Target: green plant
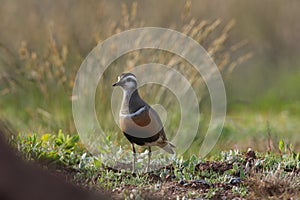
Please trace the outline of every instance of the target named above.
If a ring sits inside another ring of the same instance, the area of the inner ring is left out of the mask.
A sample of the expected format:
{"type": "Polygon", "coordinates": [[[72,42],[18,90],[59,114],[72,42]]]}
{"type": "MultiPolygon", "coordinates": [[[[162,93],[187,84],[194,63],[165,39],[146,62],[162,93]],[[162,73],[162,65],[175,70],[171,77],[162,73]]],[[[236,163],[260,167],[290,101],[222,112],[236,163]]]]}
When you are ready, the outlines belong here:
{"type": "Polygon", "coordinates": [[[54,164],[61,165],[69,167],[74,167],[78,165],[82,166],[83,160],[87,158],[87,154],[84,149],[79,143],[79,136],[77,135],[72,136],[68,135],[64,135],[60,129],[57,135],[49,134],[45,134],[41,136],[37,136],[37,134],[32,134],[25,136],[20,135],[20,134],[16,137],[12,136],[11,143],[17,147],[19,151],[23,153],[25,159],[30,160],[38,160],[42,162],[45,162],[49,164],[54,164]]]}
{"type": "Polygon", "coordinates": [[[81,146],[78,136],[72,136],[66,135],[59,131],[57,135],[45,134],[39,137],[35,134],[27,135],[20,135],[11,138],[11,143],[23,154],[23,158],[27,160],[36,160],[41,164],[51,169],[55,169],[59,168],[61,172],[67,172],[74,182],[84,187],[97,189],[106,189],[127,198],[136,197],[144,197],[145,193],[159,194],[163,191],[170,191],[174,192],[181,198],[219,198],[224,197],[229,198],[240,197],[244,198],[248,195],[255,195],[256,198],[261,197],[258,192],[264,193],[262,196],[273,195],[284,195],[291,196],[288,191],[292,191],[296,194],[300,194],[299,187],[299,177],[300,153],[289,153],[289,151],[283,152],[281,155],[273,153],[263,153],[255,152],[256,158],[252,157],[251,165],[247,166],[247,153],[237,150],[220,153],[208,159],[200,159],[194,155],[187,159],[182,157],[175,159],[171,165],[153,172],[144,174],[140,173],[134,175],[124,170],[114,170],[102,164],[101,159],[90,154],[86,149],[81,146]],[[267,191],[271,191],[269,195],[262,192],[267,191]]]}
{"type": "Polygon", "coordinates": [[[283,153],[285,150],[285,144],[283,140],[281,139],[279,142],[279,143],[278,147],[280,152],[283,153]]]}

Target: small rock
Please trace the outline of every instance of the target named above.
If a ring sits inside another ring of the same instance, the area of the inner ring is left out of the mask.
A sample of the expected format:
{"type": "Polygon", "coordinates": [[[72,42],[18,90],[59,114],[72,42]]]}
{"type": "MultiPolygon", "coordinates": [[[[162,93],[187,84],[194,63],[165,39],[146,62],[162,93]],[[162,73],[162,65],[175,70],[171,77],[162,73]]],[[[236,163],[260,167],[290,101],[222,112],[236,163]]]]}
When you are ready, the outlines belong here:
{"type": "Polygon", "coordinates": [[[155,185],[154,189],[157,190],[159,190],[161,186],[161,185],[162,184],[159,183],[155,184],[155,185]]]}
{"type": "Polygon", "coordinates": [[[136,189],[132,189],[132,193],[135,194],[137,193],[137,190],[136,189]]]}
{"type": "Polygon", "coordinates": [[[173,173],[172,175],[168,174],[166,177],[166,181],[171,181],[171,180],[176,178],[176,177],[173,173]]]}
{"type": "Polygon", "coordinates": [[[186,187],[190,184],[187,183],[184,183],[183,186],[186,187]]]}
{"type": "Polygon", "coordinates": [[[171,175],[169,174],[166,175],[166,180],[170,180],[171,179],[171,175]]]}
{"type": "Polygon", "coordinates": [[[187,182],[186,181],[182,179],[179,181],[177,182],[181,185],[183,185],[187,182]]]}
{"type": "Polygon", "coordinates": [[[130,193],[130,199],[134,199],[134,194],[130,193]]]}
{"type": "Polygon", "coordinates": [[[234,177],[230,180],[230,184],[235,185],[240,184],[241,183],[241,179],[238,177],[234,177]]]}
{"type": "Polygon", "coordinates": [[[120,188],[116,188],[111,191],[113,192],[120,192],[122,190],[120,188]]]}
{"type": "Polygon", "coordinates": [[[192,183],[192,187],[194,187],[195,188],[200,186],[201,187],[209,188],[210,186],[210,184],[206,181],[203,179],[199,180],[194,180],[192,183]]]}
{"type": "Polygon", "coordinates": [[[208,185],[207,181],[203,179],[199,180],[195,180],[192,182],[199,184],[208,185]]]}

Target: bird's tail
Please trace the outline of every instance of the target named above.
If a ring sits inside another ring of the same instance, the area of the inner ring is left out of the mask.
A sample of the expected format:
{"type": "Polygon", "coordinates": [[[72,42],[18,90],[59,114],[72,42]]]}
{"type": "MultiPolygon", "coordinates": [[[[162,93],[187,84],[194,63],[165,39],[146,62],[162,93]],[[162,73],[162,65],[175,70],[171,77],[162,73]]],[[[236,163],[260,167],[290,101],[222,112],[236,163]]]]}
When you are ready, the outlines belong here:
{"type": "Polygon", "coordinates": [[[171,154],[174,154],[175,153],[173,149],[174,147],[175,149],[175,145],[174,145],[168,141],[166,141],[166,145],[161,148],[163,149],[167,152],[171,154]]]}

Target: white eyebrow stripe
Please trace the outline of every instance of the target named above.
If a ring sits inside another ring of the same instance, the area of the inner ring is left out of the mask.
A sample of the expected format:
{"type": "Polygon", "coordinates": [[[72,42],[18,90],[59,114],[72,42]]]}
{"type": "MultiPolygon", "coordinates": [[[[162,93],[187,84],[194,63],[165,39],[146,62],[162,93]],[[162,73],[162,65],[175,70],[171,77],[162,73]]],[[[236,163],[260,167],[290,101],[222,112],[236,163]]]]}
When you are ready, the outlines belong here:
{"type": "Polygon", "coordinates": [[[146,107],[148,106],[145,106],[141,108],[135,112],[134,113],[124,114],[120,112],[119,116],[122,117],[134,117],[139,115],[148,108],[146,107]]]}
{"type": "Polygon", "coordinates": [[[138,81],[135,79],[137,78],[131,75],[128,76],[127,77],[126,75],[125,80],[129,78],[134,79],[132,80],[138,81]]]}

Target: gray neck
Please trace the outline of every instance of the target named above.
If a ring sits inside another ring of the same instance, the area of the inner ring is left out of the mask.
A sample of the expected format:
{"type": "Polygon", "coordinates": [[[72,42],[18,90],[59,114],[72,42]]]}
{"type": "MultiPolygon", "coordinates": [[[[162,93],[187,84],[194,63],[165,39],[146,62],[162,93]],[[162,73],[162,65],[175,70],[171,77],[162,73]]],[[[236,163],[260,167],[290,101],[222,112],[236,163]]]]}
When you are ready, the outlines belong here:
{"type": "Polygon", "coordinates": [[[137,89],[133,89],[135,90],[123,90],[123,99],[120,112],[122,114],[128,114],[133,113],[143,106],[146,105],[145,103],[140,97],[138,93],[137,89]]]}

